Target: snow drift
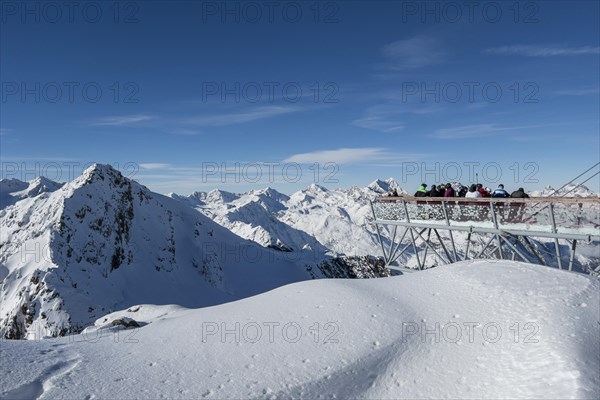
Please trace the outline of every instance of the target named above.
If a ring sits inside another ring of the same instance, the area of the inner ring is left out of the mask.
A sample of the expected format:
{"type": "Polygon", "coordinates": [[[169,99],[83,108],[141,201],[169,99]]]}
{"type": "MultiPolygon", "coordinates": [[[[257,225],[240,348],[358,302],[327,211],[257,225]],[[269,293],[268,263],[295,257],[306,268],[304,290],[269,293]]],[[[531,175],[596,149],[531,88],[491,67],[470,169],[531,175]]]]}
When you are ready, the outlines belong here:
{"type": "Polygon", "coordinates": [[[373,280],[323,280],[295,283],[251,298],[198,310],[142,305],[101,318],[82,335],[35,341],[5,341],[0,362],[3,398],[33,397],[46,398],[326,398],[599,398],[600,282],[588,276],[527,264],[505,261],[465,262],[397,277],[373,280]],[[112,319],[136,318],[142,327],[125,329],[122,325],[112,326],[112,319]]]}

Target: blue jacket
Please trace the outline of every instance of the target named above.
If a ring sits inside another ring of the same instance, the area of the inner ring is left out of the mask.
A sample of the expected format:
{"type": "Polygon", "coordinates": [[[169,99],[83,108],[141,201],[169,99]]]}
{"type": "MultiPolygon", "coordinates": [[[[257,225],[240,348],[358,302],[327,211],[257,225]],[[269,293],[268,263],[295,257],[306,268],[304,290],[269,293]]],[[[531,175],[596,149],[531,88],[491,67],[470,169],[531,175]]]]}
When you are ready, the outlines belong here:
{"type": "Polygon", "coordinates": [[[510,194],[505,190],[501,188],[497,188],[492,192],[491,197],[497,197],[506,198],[510,197],[510,194]]]}

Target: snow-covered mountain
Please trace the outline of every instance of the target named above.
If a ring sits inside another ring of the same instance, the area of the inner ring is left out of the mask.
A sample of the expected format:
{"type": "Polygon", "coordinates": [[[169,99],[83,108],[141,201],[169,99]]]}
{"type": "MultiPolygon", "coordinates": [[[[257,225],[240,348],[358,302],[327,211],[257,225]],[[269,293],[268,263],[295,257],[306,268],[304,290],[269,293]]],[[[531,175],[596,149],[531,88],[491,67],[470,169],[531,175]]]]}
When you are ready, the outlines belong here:
{"type": "Polygon", "coordinates": [[[34,197],[42,193],[53,192],[57,190],[63,186],[63,183],[55,182],[42,176],[40,176],[29,182],[23,182],[17,179],[4,179],[0,180],[0,209],[2,209],[17,202],[22,199],[34,197]]]}
{"type": "MultiPolygon", "coordinates": [[[[337,261],[343,260],[347,267],[361,259],[370,262],[366,275],[381,276],[373,272],[378,270],[377,263],[368,257],[382,254],[376,227],[372,222],[371,200],[390,193],[395,188],[399,194],[407,194],[392,177],[384,181],[376,180],[364,188],[357,187],[330,190],[315,184],[288,196],[270,188],[238,194],[217,190],[207,192],[197,192],[187,197],[171,194],[170,196],[198,210],[233,232],[264,247],[290,252],[289,256],[320,263],[321,269],[328,276],[332,275],[337,261]]],[[[581,243],[576,258],[578,270],[599,272],[600,255],[589,249],[595,246],[581,243]]],[[[549,265],[556,264],[553,240],[537,239],[531,242],[537,254],[549,265]]],[[[400,258],[398,264],[409,268],[416,267],[418,262],[413,249],[409,248],[400,258]]],[[[468,232],[454,232],[454,239],[457,243],[458,256],[465,253],[468,232]]],[[[386,248],[394,235],[389,229],[382,227],[380,231],[386,248]]],[[[470,250],[477,253],[485,245],[480,241],[471,239],[470,250]]],[[[569,194],[594,195],[588,188],[582,186],[569,194]]],[[[439,230],[441,237],[448,239],[448,231],[439,230]]],[[[564,264],[570,262],[565,251],[564,264]]],[[[429,267],[435,266],[436,260],[432,259],[429,267]]],[[[532,258],[531,262],[538,263],[538,258],[532,258]]]]}
{"type": "Polygon", "coordinates": [[[530,194],[533,197],[545,197],[549,196],[556,197],[598,197],[600,194],[595,193],[584,185],[574,184],[576,183],[571,183],[566,185],[558,191],[551,186],[547,186],[541,190],[532,191],[530,194]]]}
{"type": "Polygon", "coordinates": [[[315,261],[321,261],[330,256],[362,256],[379,254],[380,245],[376,233],[376,228],[370,221],[372,213],[369,201],[397,189],[399,193],[405,193],[391,177],[385,181],[376,180],[364,188],[337,189],[333,190],[314,184],[305,189],[288,196],[270,188],[237,194],[216,190],[207,193],[198,192],[186,197],[171,194],[170,196],[195,208],[238,235],[256,242],[265,247],[273,248],[288,252],[299,252],[315,261]]]}
{"type": "MultiPolygon", "coordinates": [[[[137,304],[176,304],[188,307],[214,305],[260,293],[291,282],[314,278],[364,278],[390,276],[383,264],[376,228],[372,223],[370,200],[396,189],[406,194],[393,179],[377,180],[365,187],[331,190],[314,184],[289,196],[270,188],[239,194],[218,190],[194,193],[190,196],[156,194],[106,165],[94,165],[73,181],[63,185],[41,178],[28,183],[15,180],[1,181],[3,207],[0,211],[0,337],[25,338],[31,329],[44,329],[50,336],[80,331],[102,315],[137,304]]],[[[578,266],[598,266],[599,256],[581,244],[577,256],[578,266]]],[[[542,258],[550,260],[554,257],[553,242],[533,241],[533,245],[542,258]]],[[[411,247],[400,257],[399,264],[408,267],[416,266],[416,257],[411,247]]],[[[382,234],[385,245],[389,244],[392,234],[384,228],[382,234]]],[[[465,243],[466,235],[455,233],[456,243],[465,243]]],[[[471,249],[475,251],[484,244],[472,242],[471,249]]]]}
{"type": "Polygon", "coordinates": [[[397,190],[398,194],[409,194],[403,189],[402,189],[394,179],[391,177],[383,181],[378,179],[369,184],[366,189],[379,195],[383,195],[390,194],[393,190],[397,190]]]}
{"type": "Polygon", "coordinates": [[[109,165],[94,165],[73,181],[61,186],[41,179],[26,185],[15,181],[3,182],[13,199],[21,198],[0,210],[0,303],[0,337],[23,338],[32,327],[41,328],[51,335],[61,335],[79,331],[106,313],[140,303],[171,304],[193,307],[213,305],[260,293],[291,282],[325,276],[316,268],[306,267],[303,263],[284,257],[285,253],[265,248],[241,238],[185,204],[150,191],[145,187],[124,177],[109,165]]]}

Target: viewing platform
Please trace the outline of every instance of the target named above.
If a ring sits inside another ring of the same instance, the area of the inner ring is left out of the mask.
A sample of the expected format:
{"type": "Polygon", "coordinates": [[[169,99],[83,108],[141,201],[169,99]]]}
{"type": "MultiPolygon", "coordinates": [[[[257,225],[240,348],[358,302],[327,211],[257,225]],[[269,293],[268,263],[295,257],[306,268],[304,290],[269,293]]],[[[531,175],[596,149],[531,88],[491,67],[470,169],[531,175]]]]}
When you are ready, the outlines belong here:
{"type": "Polygon", "coordinates": [[[444,263],[483,257],[506,258],[506,254],[512,254],[512,259],[518,257],[529,263],[533,259],[545,264],[529,239],[534,237],[554,239],[557,263],[559,268],[563,268],[560,240],[567,240],[571,251],[568,269],[572,268],[577,241],[592,242],[600,241],[600,198],[549,197],[527,198],[454,198],[401,196],[399,197],[381,197],[371,202],[374,221],[377,226],[379,236],[385,260],[388,266],[412,245],[420,268],[424,267],[424,262],[429,250],[444,263]],[[479,255],[469,255],[472,234],[491,234],[491,237],[479,255]],[[453,232],[468,232],[466,248],[462,255],[457,252],[453,232]],[[381,226],[394,226],[391,247],[386,251],[384,241],[379,232],[381,226]],[[445,230],[449,232],[452,251],[448,251],[445,241],[439,234],[438,230],[445,230]],[[398,226],[407,228],[399,243],[394,244],[398,226]],[[400,244],[409,232],[411,242],[400,251],[400,244]],[[486,255],[486,251],[495,240],[495,249],[486,255]],[[417,244],[420,238],[425,249],[419,249],[417,244]],[[439,244],[433,242],[431,233],[438,239],[439,244]],[[423,259],[422,263],[419,254],[423,259]]]}

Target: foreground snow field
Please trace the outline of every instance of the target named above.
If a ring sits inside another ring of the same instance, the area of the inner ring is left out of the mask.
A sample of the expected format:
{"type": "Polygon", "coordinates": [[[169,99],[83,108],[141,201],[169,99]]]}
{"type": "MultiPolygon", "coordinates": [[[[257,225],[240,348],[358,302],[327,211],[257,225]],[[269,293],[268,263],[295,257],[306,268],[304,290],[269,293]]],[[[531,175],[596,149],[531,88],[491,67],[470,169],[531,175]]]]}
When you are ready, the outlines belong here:
{"type": "Polygon", "coordinates": [[[505,261],[475,261],[456,264],[390,278],[366,280],[317,280],[292,284],[248,299],[202,309],[144,305],[108,315],[79,335],[43,340],[1,342],[0,389],[2,398],[269,398],[599,398],[600,370],[600,282],[584,275],[532,265],[505,261]],[[136,320],[142,328],[111,327],[112,320],[127,317],[136,320]]]}

